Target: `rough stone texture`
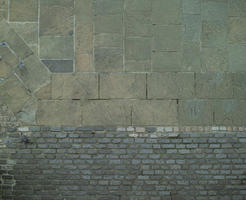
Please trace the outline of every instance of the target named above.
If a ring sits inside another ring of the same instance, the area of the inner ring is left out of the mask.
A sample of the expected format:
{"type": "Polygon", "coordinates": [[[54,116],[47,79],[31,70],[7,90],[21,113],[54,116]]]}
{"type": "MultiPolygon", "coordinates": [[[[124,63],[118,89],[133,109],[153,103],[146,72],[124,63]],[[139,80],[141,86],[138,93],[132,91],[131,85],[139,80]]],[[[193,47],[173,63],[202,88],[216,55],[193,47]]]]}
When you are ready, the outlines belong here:
{"type": "Polygon", "coordinates": [[[245,45],[246,41],[246,33],[245,35],[246,29],[246,17],[243,17],[239,18],[231,18],[229,21],[229,43],[237,44],[244,43],[245,45]]]}
{"type": "Polygon", "coordinates": [[[51,71],[49,72],[58,73],[64,73],[73,72],[74,65],[73,60],[42,60],[43,64],[47,65],[45,66],[51,71]]]}

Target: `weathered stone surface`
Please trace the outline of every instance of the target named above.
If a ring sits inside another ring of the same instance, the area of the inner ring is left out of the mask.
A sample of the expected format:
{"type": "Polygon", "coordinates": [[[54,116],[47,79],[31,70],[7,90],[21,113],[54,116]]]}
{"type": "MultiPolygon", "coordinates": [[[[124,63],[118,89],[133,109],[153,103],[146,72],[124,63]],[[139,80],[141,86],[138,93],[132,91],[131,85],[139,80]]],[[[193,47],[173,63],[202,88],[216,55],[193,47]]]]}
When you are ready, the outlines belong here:
{"type": "Polygon", "coordinates": [[[125,68],[126,72],[150,72],[151,70],[151,62],[150,60],[140,61],[132,60],[130,61],[125,61],[125,68]]]}
{"type": "Polygon", "coordinates": [[[202,72],[224,72],[228,71],[228,51],[226,50],[214,48],[202,48],[201,54],[202,72]]]}
{"type": "Polygon", "coordinates": [[[28,21],[32,22],[34,21],[38,21],[38,0],[10,0],[9,11],[10,16],[9,17],[10,21],[28,21]]]}
{"type": "Polygon", "coordinates": [[[31,56],[30,56],[23,61],[24,66],[23,64],[21,67],[20,66],[16,72],[23,82],[28,89],[33,92],[37,90],[42,86],[46,84],[50,80],[49,77],[50,76],[48,70],[39,59],[37,56],[33,55],[31,56]]]}
{"type": "Polygon", "coordinates": [[[201,12],[201,0],[183,0],[183,13],[186,14],[200,14],[201,12]]]}
{"type": "Polygon", "coordinates": [[[84,23],[78,23],[80,22],[76,21],[76,33],[75,38],[76,44],[76,51],[79,52],[88,52],[92,51],[93,47],[93,27],[92,23],[88,23],[82,24],[84,23]]]}
{"type": "Polygon", "coordinates": [[[236,44],[241,44],[239,43],[245,44],[246,42],[246,17],[237,18],[235,17],[229,19],[229,43],[236,44]]]}
{"type": "Polygon", "coordinates": [[[0,9],[8,9],[8,0],[0,0],[0,9]]]}
{"type": "Polygon", "coordinates": [[[84,102],[82,105],[82,125],[122,125],[120,126],[127,125],[131,125],[131,107],[130,102],[126,101],[120,101],[94,100],[90,100],[92,101],[84,102]]]}
{"type": "Polygon", "coordinates": [[[154,52],[152,55],[152,71],[157,72],[161,72],[176,71],[180,71],[182,62],[182,54],[179,52],[154,52]]]}
{"type": "Polygon", "coordinates": [[[38,90],[35,94],[35,98],[36,97],[41,100],[50,100],[51,98],[51,81],[46,85],[45,85],[38,90]]]}
{"type": "Polygon", "coordinates": [[[75,71],[78,72],[91,72],[95,71],[95,69],[93,63],[93,56],[90,54],[82,53],[78,53],[77,51],[76,56],[76,60],[75,71]]]}
{"type": "Polygon", "coordinates": [[[201,16],[202,20],[209,21],[217,21],[226,22],[228,14],[228,0],[204,0],[202,1],[201,2],[201,16]]]}
{"type": "Polygon", "coordinates": [[[127,38],[125,41],[125,59],[128,60],[150,60],[151,56],[151,38],[127,38]]]}
{"type": "Polygon", "coordinates": [[[99,33],[101,34],[96,34],[94,37],[94,47],[117,47],[122,48],[123,44],[123,36],[120,34],[115,34],[99,33]]]}
{"type": "Polygon", "coordinates": [[[10,70],[11,70],[18,66],[19,62],[19,60],[16,55],[14,55],[12,51],[11,51],[7,45],[0,45],[0,54],[1,58],[0,61],[5,63],[5,64],[9,66],[10,70]]]}
{"type": "Polygon", "coordinates": [[[230,73],[223,73],[219,72],[215,73],[213,72],[209,72],[211,73],[197,73],[196,76],[196,94],[198,98],[232,98],[233,96],[232,78],[232,74],[230,73]]]}
{"type": "Polygon", "coordinates": [[[123,0],[96,0],[95,3],[95,15],[112,15],[121,13],[123,10],[123,0]]]}
{"type": "Polygon", "coordinates": [[[171,0],[173,1],[165,0],[155,0],[153,1],[152,2],[152,19],[154,24],[181,24],[182,5],[182,1],[180,0],[171,0]]]}
{"type": "Polygon", "coordinates": [[[7,20],[8,14],[7,10],[0,10],[0,20],[4,20],[3,19],[7,20]]]}
{"type": "Polygon", "coordinates": [[[246,1],[244,0],[229,0],[229,16],[237,17],[244,16],[245,18],[246,14],[246,1]]]}
{"type": "Polygon", "coordinates": [[[153,36],[154,34],[153,46],[153,50],[160,51],[176,51],[180,50],[181,46],[182,39],[182,35],[183,29],[182,31],[182,26],[176,25],[169,25],[167,26],[154,26],[154,31],[153,36]]]}
{"type": "Polygon", "coordinates": [[[225,48],[227,43],[227,25],[219,22],[203,22],[202,25],[202,38],[201,36],[202,47],[217,48],[225,48]]]}
{"type": "Polygon", "coordinates": [[[73,35],[74,19],[73,13],[74,5],[74,0],[61,0],[63,1],[55,0],[41,0],[40,3],[40,36],[48,35],[63,36],[73,35]]]}
{"type": "Polygon", "coordinates": [[[152,73],[148,75],[148,98],[151,99],[178,99],[189,98],[193,98],[194,94],[194,85],[195,87],[194,78],[194,73],[188,73],[190,72],[182,73],[178,73],[168,72],[166,73],[152,73]]]}
{"type": "Polygon", "coordinates": [[[73,59],[74,53],[73,41],[73,37],[69,36],[63,37],[43,36],[41,37],[40,38],[40,58],[43,59],[73,59]]]}
{"type": "Polygon", "coordinates": [[[20,111],[23,106],[27,101],[30,97],[30,96],[28,92],[23,86],[20,81],[19,81],[15,75],[13,75],[10,77],[2,83],[0,83],[0,103],[2,104],[6,104],[10,110],[16,114],[16,113],[20,111]]]}
{"type": "Polygon", "coordinates": [[[37,120],[37,124],[42,125],[60,126],[63,125],[74,125],[79,126],[81,123],[80,101],[66,100],[40,100],[39,102],[38,100],[37,120]]]}
{"type": "Polygon", "coordinates": [[[211,125],[212,123],[212,106],[210,101],[208,100],[180,100],[179,103],[178,107],[179,119],[179,123],[182,125],[211,125]]]}
{"type": "Polygon", "coordinates": [[[90,73],[85,73],[87,74],[56,74],[52,76],[52,99],[94,99],[98,98],[98,75],[94,73],[88,74],[90,73]]]}
{"type": "Polygon", "coordinates": [[[196,42],[200,42],[201,30],[201,22],[200,17],[195,16],[190,14],[185,14],[184,16],[183,14],[184,22],[184,40],[196,42]]]}
{"type": "Polygon", "coordinates": [[[12,71],[12,68],[8,65],[2,60],[0,58],[0,78],[2,81],[2,78],[6,78],[12,71]]]}
{"type": "Polygon", "coordinates": [[[164,125],[162,124],[169,125],[176,125],[178,121],[177,118],[177,105],[176,101],[168,100],[144,100],[142,101],[138,101],[134,102],[132,114],[132,121],[133,125],[164,125]]]}
{"type": "Polygon", "coordinates": [[[106,16],[95,16],[94,20],[95,26],[95,33],[118,33],[118,34],[122,33],[123,29],[123,20],[122,15],[108,15],[106,16]]]}
{"type": "Polygon", "coordinates": [[[151,12],[151,1],[147,0],[125,0],[125,8],[128,13],[142,13],[151,12]]]}
{"type": "Polygon", "coordinates": [[[94,53],[95,59],[94,57],[95,70],[98,72],[109,72],[122,71],[123,67],[123,50],[118,48],[96,48],[94,53]]]}
{"type": "Polygon", "coordinates": [[[246,45],[229,45],[228,50],[229,48],[229,71],[233,72],[246,71],[246,58],[245,54],[246,50],[246,45]]]}
{"type": "Polygon", "coordinates": [[[183,50],[182,63],[182,67],[183,71],[200,72],[201,72],[201,60],[200,43],[194,42],[187,41],[189,42],[183,42],[183,50]]]}
{"type": "Polygon", "coordinates": [[[233,92],[234,98],[238,99],[239,98],[246,98],[246,74],[245,72],[241,72],[239,73],[234,73],[232,74],[233,78],[233,92]]]}
{"type": "Polygon", "coordinates": [[[146,76],[145,74],[121,73],[111,73],[107,74],[101,74],[100,77],[100,98],[104,99],[113,98],[131,98],[142,99],[146,98],[146,76]]]}
{"type": "Polygon", "coordinates": [[[74,68],[73,64],[73,60],[42,60],[42,61],[50,71],[50,72],[57,73],[64,73],[73,72],[73,68],[74,68]]]}

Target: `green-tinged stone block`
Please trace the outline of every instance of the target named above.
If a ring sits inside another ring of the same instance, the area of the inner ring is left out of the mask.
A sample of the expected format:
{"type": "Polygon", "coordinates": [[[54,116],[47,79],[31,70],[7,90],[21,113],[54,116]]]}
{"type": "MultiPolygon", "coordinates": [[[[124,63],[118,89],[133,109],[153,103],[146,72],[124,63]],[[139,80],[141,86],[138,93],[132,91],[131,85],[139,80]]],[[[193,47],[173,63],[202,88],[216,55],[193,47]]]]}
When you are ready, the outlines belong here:
{"type": "Polygon", "coordinates": [[[120,34],[115,34],[99,33],[101,34],[96,34],[94,37],[94,47],[117,47],[122,48],[123,44],[123,36],[120,34]]]}
{"type": "Polygon", "coordinates": [[[229,0],[229,16],[235,17],[239,17],[243,16],[246,17],[246,1],[244,0],[229,0]]]}
{"type": "Polygon", "coordinates": [[[69,36],[64,36],[66,37],[60,36],[62,37],[47,36],[43,36],[41,37],[40,38],[40,58],[43,59],[73,59],[74,53],[74,49],[73,44],[74,46],[73,37],[69,36]]]}
{"type": "Polygon", "coordinates": [[[182,67],[182,71],[199,72],[201,72],[201,61],[200,57],[201,57],[200,47],[200,43],[195,42],[191,42],[187,41],[183,43],[183,55],[182,60],[183,58],[182,67]]]}
{"type": "Polygon", "coordinates": [[[7,10],[0,10],[0,21],[4,19],[7,20],[8,14],[7,10]]]}
{"type": "Polygon", "coordinates": [[[140,61],[132,60],[130,61],[125,61],[125,68],[126,72],[150,72],[151,70],[151,62],[150,60],[140,61]]]}
{"type": "Polygon", "coordinates": [[[179,52],[154,52],[152,55],[152,71],[155,72],[160,72],[177,71],[181,71],[182,67],[182,54],[179,52]]]}
{"type": "Polygon", "coordinates": [[[36,91],[42,86],[46,84],[50,81],[50,76],[48,70],[45,66],[36,55],[32,55],[25,59],[24,58],[23,64],[16,72],[19,77],[20,77],[24,84],[29,90],[33,92],[36,91]]]}
{"type": "Polygon", "coordinates": [[[123,12],[123,0],[95,0],[94,5],[95,3],[94,11],[95,9],[95,15],[111,15],[118,14],[123,12]]]}
{"type": "Polygon", "coordinates": [[[202,72],[227,72],[228,70],[228,51],[223,49],[211,48],[202,48],[201,54],[202,72]]]}
{"type": "Polygon", "coordinates": [[[70,73],[74,71],[74,67],[73,60],[57,60],[51,59],[53,60],[42,60],[42,63],[51,71],[49,72],[56,73],[70,73]]]}
{"type": "Polygon", "coordinates": [[[230,73],[224,73],[216,72],[218,73],[211,72],[209,73],[197,73],[196,76],[196,94],[198,98],[232,98],[233,96],[232,76],[232,74],[230,73]]]}
{"type": "Polygon", "coordinates": [[[28,21],[32,22],[34,21],[38,21],[38,0],[10,0],[9,3],[9,12],[10,16],[9,17],[10,21],[19,21],[23,22],[28,21]]]}
{"type": "Polygon", "coordinates": [[[229,52],[229,71],[233,72],[246,71],[246,58],[245,54],[246,50],[246,45],[230,45],[228,46],[229,52]]]}
{"type": "Polygon", "coordinates": [[[151,58],[151,38],[127,38],[125,41],[125,59],[128,60],[150,60],[151,58]]]}
{"type": "Polygon", "coordinates": [[[233,90],[234,98],[237,99],[242,98],[246,98],[246,74],[245,72],[241,72],[239,73],[234,73],[232,74],[233,78],[233,90]]]}
{"type": "Polygon", "coordinates": [[[200,42],[201,32],[201,23],[200,18],[201,17],[188,14],[184,14],[186,15],[183,15],[184,19],[184,28],[185,26],[184,35],[184,40],[195,42],[200,42]]]}
{"type": "Polygon", "coordinates": [[[238,18],[236,17],[234,17],[229,19],[229,43],[234,44],[246,44],[246,17],[242,17],[238,18]]]}
{"type": "Polygon", "coordinates": [[[152,73],[148,75],[148,98],[151,99],[174,99],[193,98],[194,96],[194,88],[195,84],[194,79],[194,73],[187,72],[181,73],[168,72],[164,73],[152,73]]]}
{"type": "Polygon", "coordinates": [[[131,102],[118,100],[90,100],[92,101],[84,102],[82,104],[82,125],[92,126],[95,125],[111,125],[113,126],[118,125],[122,126],[127,125],[131,125],[131,102]]]}
{"type": "Polygon", "coordinates": [[[23,106],[31,96],[30,96],[29,92],[28,92],[17,78],[15,75],[13,75],[7,79],[2,83],[0,83],[0,104],[6,104],[10,110],[16,114],[17,113],[21,110],[23,106]]]}
{"type": "Polygon", "coordinates": [[[119,98],[123,99],[126,98],[142,99],[146,98],[146,76],[145,74],[129,73],[106,73],[100,75],[100,98],[104,99],[119,98]]]}
{"type": "Polygon", "coordinates": [[[160,51],[177,51],[181,49],[182,40],[183,26],[177,25],[170,25],[166,26],[154,26],[153,33],[154,38],[153,41],[153,50],[160,51]]]}
{"type": "Polygon", "coordinates": [[[205,22],[205,20],[202,24],[202,38],[201,36],[202,47],[217,48],[223,49],[226,47],[227,43],[227,35],[228,29],[226,24],[218,22],[205,22]]]}
{"type": "Polygon", "coordinates": [[[177,105],[176,101],[172,100],[144,100],[140,101],[135,101],[133,105],[132,117],[132,121],[133,125],[177,125],[178,121],[177,116],[177,105]]]}
{"type": "Polygon", "coordinates": [[[54,74],[52,77],[52,99],[97,99],[98,97],[98,75],[94,73],[88,73],[84,74],[54,74]]]}
{"type": "Polygon", "coordinates": [[[151,12],[151,7],[152,9],[151,2],[150,0],[125,0],[125,10],[129,13],[142,13],[151,12]]]}
{"type": "Polygon", "coordinates": [[[115,33],[122,34],[123,30],[123,16],[121,15],[110,15],[108,16],[95,16],[94,19],[95,33],[115,33]]]}
{"type": "Polygon", "coordinates": [[[95,70],[98,72],[109,72],[122,71],[123,69],[123,50],[118,48],[96,48],[94,54],[95,70]]]}
{"type": "Polygon", "coordinates": [[[179,124],[182,125],[212,125],[212,108],[211,101],[207,100],[180,100],[178,105],[179,119],[179,124]]]}
{"type": "Polygon", "coordinates": [[[0,0],[0,9],[8,9],[8,0],[0,0]]]}
{"type": "Polygon", "coordinates": [[[91,23],[93,14],[94,14],[93,11],[94,7],[93,9],[94,2],[91,0],[74,0],[75,4],[75,9],[76,23],[91,23]]]}
{"type": "MultiPolygon", "coordinates": [[[[201,0],[183,0],[183,13],[186,14],[200,14],[201,12],[201,0]]],[[[195,15],[194,17],[196,17],[195,15]]]]}
{"type": "Polygon", "coordinates": [[[61,126],[61,125],[68,126],[77,126],[81,125],[81,116],[80,101],[66,100],[39,100],[38,103],[38,107],[37,114],[36,119],[37,117],[37,124],[40,125],[61,126]]]}
{"type": "Polygon", "coordinates": [[[152,19],[154,24],[181,24],[182,20],[182,1],[180,0],[153,0],[152,3],[152,19]]]}
{"type": "Polygon", "coordinates": [[[74,34],[73,32],[74,22],[74,0],[41,0],[40,3],[40,36],[50,35],[57,36],[70,36],[74,34]]]}

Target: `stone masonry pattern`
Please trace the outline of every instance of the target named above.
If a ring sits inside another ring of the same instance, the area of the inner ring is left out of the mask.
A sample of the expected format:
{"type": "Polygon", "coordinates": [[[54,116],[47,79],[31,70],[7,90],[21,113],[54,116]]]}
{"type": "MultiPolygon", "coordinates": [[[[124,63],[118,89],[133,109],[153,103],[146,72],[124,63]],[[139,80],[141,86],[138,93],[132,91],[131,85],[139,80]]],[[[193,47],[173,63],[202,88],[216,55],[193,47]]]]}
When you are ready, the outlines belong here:
{"type": "Polygon", "coordinates": [[[64,125],[68,126],[99,125],[143,125],[194,126],[231,125],[240,126],[246,124],[246,55],[246,0],[241,0],[0,0],[0,67],[0,103],[6,105],[23,124],[34,125],[64,125]]]}

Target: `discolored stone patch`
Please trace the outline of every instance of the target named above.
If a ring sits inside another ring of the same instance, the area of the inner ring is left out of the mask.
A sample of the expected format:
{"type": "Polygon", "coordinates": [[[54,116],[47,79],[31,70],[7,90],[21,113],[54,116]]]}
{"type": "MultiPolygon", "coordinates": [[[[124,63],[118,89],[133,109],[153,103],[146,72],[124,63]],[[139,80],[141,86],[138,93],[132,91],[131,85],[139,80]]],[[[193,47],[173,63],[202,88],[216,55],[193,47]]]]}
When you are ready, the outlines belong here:
{"type": "Polygon", "coordinates": [[[229,19],[229,39],[229,43],[236,44],[246,44],[246,17],[236,18],[235,19],[234,17],[229,19]]]}
{"type": "Polygon", "coordinates": [[[95,30],[94,28],[95,33],[122,33],[123,29],[123,20],[122,15],[107,15],[105,16],[95,16],[94,18],[94,22],[95,30]]]}
{"type": "Polygon", "coordinates": [[[234,98],[238,99],[239,98],[246,98],[246,73],[244,72],[240,72],[242,73],[234,73],[232,74],[233,78],[233,90],[234,98]]]}
{"type": "Polygon", "coordinates": [[[200,14],[201,12],[201,1],[203,0],[183,0],[182,4],[183,6],[183,13],[186,14],[200,14]]]}
{"type": "Polygon", "coordinates": [[[185,14],[184,16],[183,14],[184,22],[184,31],[183,35],[184,40],[195,42],[200,42],[201,36],[201,21],[199,16],[197,15],[193,15],[185,14]]]}
{"type": "Polygon", "coordinates": [[[230,45],[228,46],[229,52],[229,71],[234,72],[246,71],[246,58],[245,54],[246,50],[246,45],[230,45]]]}
{"type": "Polygon", "coordinates": [[[73,60],[42,60],[42,61],[50,71],[50,72],[57,73],[66,73],[73,72],[74,68],[73,64],[73,60]]]}
{"type": "Polygon", "coordinates": [[[246,1],[244,0],[229,0],[229,16],[236,17],[246,17],[246,1]]]}
{"type": "Polygon", "coordinates": [[[95,0],[95,4],[94,8],[95,12],[95,15],[112,15],[120,13],[123,11],[123,0],[95,0]]]}

